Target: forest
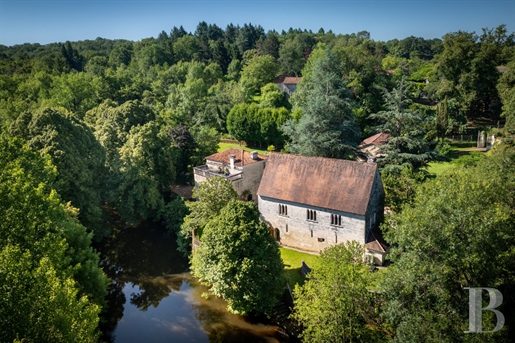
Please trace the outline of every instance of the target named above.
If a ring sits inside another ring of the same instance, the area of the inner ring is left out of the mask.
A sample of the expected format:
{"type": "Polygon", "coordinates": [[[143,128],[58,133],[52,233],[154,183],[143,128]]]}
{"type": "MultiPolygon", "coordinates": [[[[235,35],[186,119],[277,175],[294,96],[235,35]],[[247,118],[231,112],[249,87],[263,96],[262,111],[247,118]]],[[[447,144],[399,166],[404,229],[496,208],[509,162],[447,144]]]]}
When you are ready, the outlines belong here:
{"type": "MultiPolygon", "coordinates": [[[[341,282],[356,284],[341,300],[343,317],[353,322],[351,331],[339,336],[338,327],[319,333],[307,317],[323,318],[324,306],[300,306],[293,316],[307,328],[303,337],[306,341],[335,342],[359,341],[438,342],[509,342],[514,336],[514,286],[515,144],[515,37],[504,25],[475,32],[450,32],[440,39],[410,37],[383,42],[372,40],[368,31],[349,34],[297,29],[265,32],[261,25],[228,25],[226,29],[201,21],[192,33],[180,26],[137,42],[99,38],[84,41],[0,46],[0,265],[0,341],[53,342],[93,342],[99,339],[98,319],[105,302],[108,280],[98,263],[100,258],[92,246],[110,237],[112,226],[135,227],[146,221],[161,223],[179,236],[179,245],[187,252],[188,229],[211,224],[195,215],[202,212],[170,190],[174,184],[193,184],[192,167],[203,164],[205,157],[218,151],[220,139],[234,140],[263,150],[355,160],[360,141],[378,132],[391,133],[382,158],[378,159],[386,195],[385,204],[392,212],[381,227],[391,247],[392,266],[378,283],[383,295],[372,299],[363,292],[368,279],[345,279],[341,282]],[[465,287],[498,287],[504,292],[505,329],[483,336],[464,334],[468,317],[465,287]],[[464,168],[436,177],[426,170],[429,162],[448,160],[454,135],[475,137],[482,131],[495,135],[502,142],[480,159],[464,168]],[[274,80],[281,76],[303,77],[291,98],[278,88],[274,80]]],[[[329,262],[337,254],[354,264],[359,247],[350,246],[324,254],[329,262]]],[[[243,225],[235,218],[240,214],[219,208],[228,218],[217,218],[211,226],[243,225]]],[[[355,275],[359,270],[335,271],[328,261],[328,268],[318,271],[318,280],[324,280],[324,273],[355,275]]],[[[300,300],[316,290],[308,288],[294,291],[300,300]]],[[[255,215],[250,205],[239,204],[238,211],[255,215]]],[[[244,313],[253,306],[237,303],[244,313]]],[[[196,260],[193,268],[203,270],[196,260]]]]}

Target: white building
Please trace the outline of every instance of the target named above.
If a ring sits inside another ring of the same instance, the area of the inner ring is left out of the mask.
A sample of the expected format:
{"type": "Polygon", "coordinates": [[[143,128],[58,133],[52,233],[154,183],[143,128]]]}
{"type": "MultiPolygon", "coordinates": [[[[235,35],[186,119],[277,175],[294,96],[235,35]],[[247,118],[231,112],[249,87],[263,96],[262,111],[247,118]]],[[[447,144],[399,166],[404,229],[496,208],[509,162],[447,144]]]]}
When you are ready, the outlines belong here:
{"type": "Polygon", "coordinates": [[[241,149],[232,148],[206,157],[206,164],[198,167],[194,167],[194,178],[196,186],[210,177],[217,176],[222,176],[232,182],[234,188],[242,200],[252,200],[256,202],[257,197],[256,195],[265,167],[267,156],[260,155],[256,152],[251,152],[241,149]]]}

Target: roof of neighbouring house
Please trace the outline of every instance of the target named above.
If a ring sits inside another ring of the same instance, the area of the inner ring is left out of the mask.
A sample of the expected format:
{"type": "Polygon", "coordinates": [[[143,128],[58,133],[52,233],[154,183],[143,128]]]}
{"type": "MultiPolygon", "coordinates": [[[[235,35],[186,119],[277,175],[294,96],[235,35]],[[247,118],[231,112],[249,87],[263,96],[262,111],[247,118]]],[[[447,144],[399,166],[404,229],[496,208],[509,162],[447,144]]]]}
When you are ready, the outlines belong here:
{"type": "Polygon", "coordinates": [[[273,83],[280,84],[293,84],[295,85],[299,83],[302,79],[302,77],[281,76],[280,76],[273,81],[273,83]]]}
{"type": "Polygon", "coordinates": [[[508,67],[506,66],[497,66],[496,69],[497,69],[499,73],[503,73],[507,71],[508,69],[508,67]]]}
{"type": "Polygon", "coordinates": [[[359,145],[360,147],[364,147],[372,145],[378,146],[376,145],[382,145],[387,143],[390,136],[390,133],[380,132],[363,140],[359,145]]]}
{"type": "Polygon", "coordinates": [[[371,194],[373,184],[377,169],[376,164],[329,158],[304,156],[276,153],[272,153],[268,159],[258,191],[259,196],[308,205],[343,212],[361,215],[365,215],[371,194]]]}
{"type": "Polygon", "coordinates": [[[230,164],[230,156],[235,154],[235,166],[243,166],[262,161],[267,159],[267,156],[257,154],[257,159],[252,159],[251,152],[241,149],[231,148],[226,150],[206,157],[206,161],[211,161],[223,163],[230,164]]]}
{"type": "Polygon", "coordinates": [[[381,232],[377,229],[373,229],[368,235],[365,245],[365,248],[369,250],[376,251],[384,253],[386,252],[389,246],[383,238],[381,232]]]}

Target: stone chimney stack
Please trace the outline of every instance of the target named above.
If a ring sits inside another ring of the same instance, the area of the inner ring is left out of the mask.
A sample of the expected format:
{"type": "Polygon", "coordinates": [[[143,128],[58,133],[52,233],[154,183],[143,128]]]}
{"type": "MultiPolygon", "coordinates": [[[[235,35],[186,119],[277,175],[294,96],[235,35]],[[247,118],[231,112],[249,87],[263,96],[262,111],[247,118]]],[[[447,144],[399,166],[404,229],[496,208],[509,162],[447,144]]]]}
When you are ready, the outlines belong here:
{"type": "Polygon", "coordinates": [[[232,171],[235,167],[235,160],[236,156],[233,154],[231,154],[230,157],[230,167],[232,171]]]}

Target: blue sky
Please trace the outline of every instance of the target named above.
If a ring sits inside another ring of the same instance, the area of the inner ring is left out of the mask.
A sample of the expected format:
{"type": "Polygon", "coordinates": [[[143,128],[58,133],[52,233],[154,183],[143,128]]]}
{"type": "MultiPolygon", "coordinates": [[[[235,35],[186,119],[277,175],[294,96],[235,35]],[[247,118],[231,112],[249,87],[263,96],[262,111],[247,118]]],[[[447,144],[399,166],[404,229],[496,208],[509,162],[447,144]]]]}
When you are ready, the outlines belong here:
{"type": "Polygon", "coordinates": [[[177,1],[171,0],[151,1],[73,0],[48,1],[42,0],[0,0],[0,44],[7,45],[21,44],[26,42],[44,44],[98,38],[140,40],[144,38],[155,37],[163,30],[169,33],[172,27],[183,25],[187,31],[193,31],[201,20],[224,28],[228,23],[239,24],[250,23],[263,26],[265,30],[286,30],[291,27],[318,31],[319,27],[338,33],[353,33],[364,30],[369,31],[372,39],[384,41],[395,38],[401,39],[411,35],[426,38],[440,38],[446,33],[460,30],[479,33],[483,27],[493,28],[505,23],[509,32],[515,31],[515,0],[468,1],[448,0],[431,0],[391,1],[387,0],[361,1],[336,0],[332,1],[285,1],[281,0],[271,1],[230,0],[224,1],[177,1]]]}

